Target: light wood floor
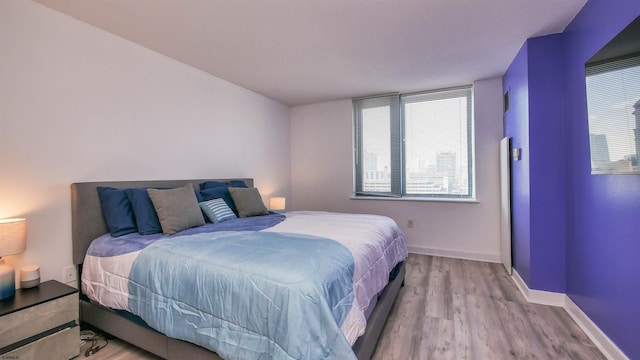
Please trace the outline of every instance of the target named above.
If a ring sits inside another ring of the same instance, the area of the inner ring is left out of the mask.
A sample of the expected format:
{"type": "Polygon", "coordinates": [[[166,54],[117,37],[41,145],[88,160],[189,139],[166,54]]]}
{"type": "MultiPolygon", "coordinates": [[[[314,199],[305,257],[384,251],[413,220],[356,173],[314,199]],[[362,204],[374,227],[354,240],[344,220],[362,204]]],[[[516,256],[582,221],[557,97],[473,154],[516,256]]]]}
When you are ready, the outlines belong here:
{"type": "Polygon", "coordinates": [[[488,263],[411,254],[407,262],[407,274],[404,287],[398,297],[379,341],[374,360],[393,359],[469,359],[605,359],[595,346],[562,308],[527,303],[501,264],[488,263]]]}
{"type": "MultiPolygon", "coordinates": [[[[81,346],[80,355],[74,359],[78,360],[87,358],[93,360],[132,360],[136,359],[145,360],[158,360],[162,359],[154,355],[118,339],[109,339],[107,346],[89,357],[85,356],[85,352],[90,348],[90,344],[86,343],[81,346]]],[[[103,345],[104,341],[100,341],[98,344],[103,345]]]]}
{"type": "MultiPolygon", "coordinates": [[[[527,303],[501,264],[497,264],[411,254],[407,261],[407,274],[405,282],[384,329],[373,360],[409,359],[460,360],[541,359],[605,359],[595,346],[562,308],[527,303]]],[[[94,360],[159,359],[153,355],[117,340],[111,340],[107,347],[89,358],[94,360]]],[[[78,358],[84,358],[85,344],[78,358]]]]}

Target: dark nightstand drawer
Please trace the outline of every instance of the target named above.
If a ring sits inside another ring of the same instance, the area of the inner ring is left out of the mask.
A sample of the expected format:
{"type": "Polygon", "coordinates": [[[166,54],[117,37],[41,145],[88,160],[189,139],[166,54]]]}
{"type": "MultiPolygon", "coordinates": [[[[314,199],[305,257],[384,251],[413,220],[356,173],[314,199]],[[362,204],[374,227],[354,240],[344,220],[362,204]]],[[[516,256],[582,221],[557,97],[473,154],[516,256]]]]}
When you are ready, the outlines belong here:
{"type": "Polygon", "coordinates": [[[78,310],[79,302],[77,293],[34,306],[0,317],[0,349],[14,343],[47,331],[57,326],[78,320],[78,310]]]}
{"type": "Polygon", "coordinates": [[[75,326],[67,328],[24,345],[16,349],[0,355],[1,359],[37,360],[46,359],[50,360],[65,359],[70,359],[79,355],[80,341],[80,326],[75,326]]]}

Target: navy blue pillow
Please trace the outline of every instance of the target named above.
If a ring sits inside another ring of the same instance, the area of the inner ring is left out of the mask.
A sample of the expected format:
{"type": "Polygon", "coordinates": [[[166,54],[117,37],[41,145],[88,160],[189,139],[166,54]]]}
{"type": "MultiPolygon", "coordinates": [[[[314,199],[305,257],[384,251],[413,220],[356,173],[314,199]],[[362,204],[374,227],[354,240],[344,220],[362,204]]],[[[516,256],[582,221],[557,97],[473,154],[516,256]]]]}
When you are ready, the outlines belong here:
{"type": "Polygon", "coordinates": [[[223,187],[240,187],[245,188],[247,187],[244,181],[240,180],[234,180],[226,182],[212,181],[206,181],[200,184],[200,190],[204,190],[212,188],[223,187]]]}
{"type": "Polygon", "coordinates": [[[97,187],[98,194],[101,202],[103,216],[112,236],[117,237],[138,231],[135,220],[133,209],[124,189],[113,188],[109,187],[97,187]]]}
{"type": "Polygon", "coordinates": [[[204,200],[204,199],[200,193],[200,191],[194,189],[194,192],[198,203],[203,202],[204,200]]]}
{"type": "Polygon", "coordinates": [[[152,202],[149,196],[146,188],[132,188],[125,191],[133,210],[138,231],[141,235],[146,235],[158,233],[162,233],[162,228],[158,217],[152,202]]]}

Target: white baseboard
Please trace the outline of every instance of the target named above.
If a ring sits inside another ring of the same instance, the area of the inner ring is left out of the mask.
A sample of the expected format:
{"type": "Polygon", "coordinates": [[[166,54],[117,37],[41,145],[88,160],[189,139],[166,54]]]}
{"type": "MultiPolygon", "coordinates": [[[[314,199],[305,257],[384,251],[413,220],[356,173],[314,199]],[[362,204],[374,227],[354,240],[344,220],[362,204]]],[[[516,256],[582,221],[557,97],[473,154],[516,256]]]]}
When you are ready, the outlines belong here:
{"type": "Polygon", "coordinates": [[[470,252],[466,252],[462,251],[445,249],[429,248],[417,246],[412,246],[408,245],[407,247],[409,252],[417,254],[426,255],[439,256],[444,257],[479,261],[497,263],[501,263],[500,254],[490,254],[470,252]]]}
{"type": "Polygon", "coordinates": [[[562,293],[558,293],[545,291],[535,290],[531,290],[524,281],[514,267],[512,270],[512,278],[519,289],[527,301],[531,303],[561,307],[564,306],[566,294],[562,293]]]}
{"type": "Polygon", "coordinates": [[[616,360],[627,360],[629,359],[607,336],[569,297],[565,295],[565,303],[563,307],[567,312],[604,355],[607,359],[616,360]]]}
{"type": "Polygon", "coordinates": [[[565,310],[590,339],[594,343],[607,359],[614,360],[630,360],[604,333],[566,294],[536,290],[531,290],[519,275],[515,269],[512,270],[512,278],[519,289],[527,301],[531,303],[563,307],[565,310]]]}

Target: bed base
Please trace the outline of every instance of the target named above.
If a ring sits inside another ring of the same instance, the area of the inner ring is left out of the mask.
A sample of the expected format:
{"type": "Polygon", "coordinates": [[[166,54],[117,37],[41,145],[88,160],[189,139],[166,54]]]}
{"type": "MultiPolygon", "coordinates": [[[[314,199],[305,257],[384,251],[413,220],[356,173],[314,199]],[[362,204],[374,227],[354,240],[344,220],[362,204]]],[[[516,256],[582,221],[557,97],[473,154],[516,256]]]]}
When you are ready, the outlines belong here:
{"type": "Polygon", "coordinates": [[[162,358],[170,360],[175,359],[212,360],[223,360],[215,353],[196,345],[169,337],[146,326],[143,326],[119,314],[112,310],[86,300],[80,300],[80,310],[81,326],[86,326],[104,332],[127,342],[162,358]]]}
{"type": "MultiPolygon", "coordinates": [[[[139,324],[119,314],[112,310],[86,300],[80,300],[80,315],[81,323],[105,332],[167,360],[189,359],[194,360],[223,360],[215,353],[194,344],[169,337],[148,327],[139,324]]],[[[356,342],[353,347],[354,352],[359,360],[370,360],[375,351],[377,342],[384,327],[387,317],[402,286],[405,275],[405,267],[402,263],[397,277],[389,282],[379,297],[377,305],[369,317],[365,333],[356,342]]]]}

